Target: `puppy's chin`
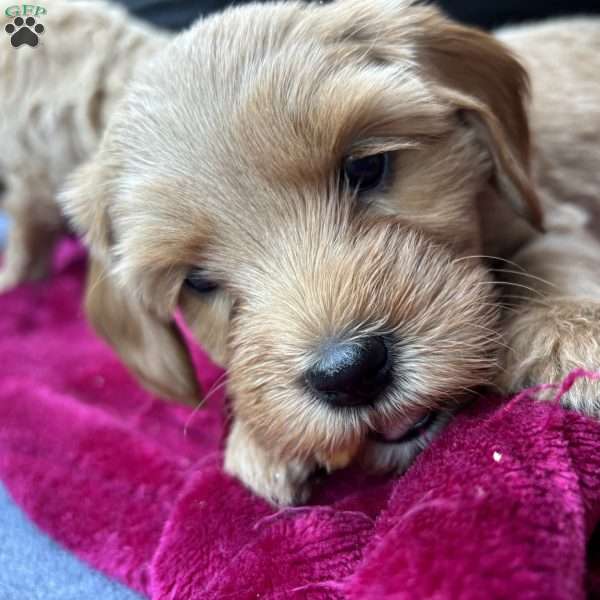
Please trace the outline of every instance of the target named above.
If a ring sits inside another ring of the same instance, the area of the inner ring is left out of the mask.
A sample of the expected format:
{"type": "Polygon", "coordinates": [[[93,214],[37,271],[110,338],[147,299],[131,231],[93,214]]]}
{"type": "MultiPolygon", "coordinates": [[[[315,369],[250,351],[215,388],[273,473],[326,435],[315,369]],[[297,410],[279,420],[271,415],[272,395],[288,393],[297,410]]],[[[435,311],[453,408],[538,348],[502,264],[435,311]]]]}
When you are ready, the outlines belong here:
{"type": "Polygon", "coordinates": [[[328,472],[344,468],[351,464],[357,464],[366,471],[374,473],[403,473],[412,463],[418,454],[427,447],[446,426],[452,417],[452,410],[424,411],[415,419],[399,418],[394,422],[381,426],[376,430],[368,430],[363,438],[355,438],[354,444],[328,454],[317,454],[316,462],[326,468],[328,472]]]}
{"type": "Polygon", "coordinates": [[[386,440],[380,435],[369,435],[356,460],[362,468],[370,472],[383,473],[395,472],[401,474],[410,466],[418,454],[426,448],[448,424],[452,416],[452,412],[448,410],[435,412],[427,415],[427,422],[422,425],[409,430],[403,435],[395,439],[386,440]]]}

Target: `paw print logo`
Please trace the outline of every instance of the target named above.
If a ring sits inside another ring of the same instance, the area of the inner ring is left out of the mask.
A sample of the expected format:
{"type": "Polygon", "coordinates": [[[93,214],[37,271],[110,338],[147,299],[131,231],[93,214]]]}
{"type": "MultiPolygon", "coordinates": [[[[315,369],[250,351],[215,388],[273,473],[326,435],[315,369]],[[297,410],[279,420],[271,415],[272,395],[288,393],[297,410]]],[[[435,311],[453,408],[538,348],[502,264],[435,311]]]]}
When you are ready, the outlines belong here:
{"type": "Polygon", "coordinates": [[[11,36],[10,39],[12,46],[16,48],[24,44],[33,47],[37,46],[39,40],[38,36],[44,32],[45,28],[40,22],[36,24],[36,20],[32,17],[27,17],[25,20],[19,16],[14,19],[12,23],[7,24],[5,28],[6,33],[11,36]]]}

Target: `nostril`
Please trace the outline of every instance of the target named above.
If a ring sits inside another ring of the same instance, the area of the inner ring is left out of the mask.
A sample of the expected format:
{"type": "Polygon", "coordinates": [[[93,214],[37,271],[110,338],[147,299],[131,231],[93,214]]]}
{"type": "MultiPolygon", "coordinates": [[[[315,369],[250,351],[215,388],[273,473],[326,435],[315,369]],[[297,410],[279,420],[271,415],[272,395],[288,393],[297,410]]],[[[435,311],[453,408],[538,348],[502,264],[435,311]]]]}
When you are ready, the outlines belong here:
{"type": "Polygon", "coordinates": [[[343,406],[366,404],[373,402],[387,381],[389,373],[389,355],[387,346],[383,337],[376,336],[352,342],[344,342],[328,343],[321,350],[319,359],[307,373],[306,378],[308,384],[323,399],[332,404],[343,406]]]}

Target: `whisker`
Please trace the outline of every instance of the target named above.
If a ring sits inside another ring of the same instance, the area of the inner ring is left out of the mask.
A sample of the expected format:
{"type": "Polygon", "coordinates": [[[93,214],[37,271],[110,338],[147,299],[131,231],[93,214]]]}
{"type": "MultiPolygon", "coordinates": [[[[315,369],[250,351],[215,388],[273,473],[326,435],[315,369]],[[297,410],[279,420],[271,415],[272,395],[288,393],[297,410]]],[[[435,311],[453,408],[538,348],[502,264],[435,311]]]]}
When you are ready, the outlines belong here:
{"type": "Polygon", "coordinates": [[[92,284],[87,292],[87,294],[92,294],[95,290],[95,288],[109,278],[109,272],[108,270],[104,270],[101,275],[101,276],[96,278],[92,284]]]}
{"type": "Polygon", "coordinates": [[[528,291],[541,297],[545,296],[540,291],[520,283],[511,282],[500,280],[495,281],[484,281],[474,285],[481,287],[487,285],[494,287],[499,286],[506,286],[519,288],[524,289],[528,291]]]}
{"type": "Polygon", "coordinates": [[[540,282],[554,288],[558,287],[557,285],[547,280],[536,275],[534,275],[524,270],[522,271],[517,271],[509,269],[494,269],[493,272],[500,272],[504,273],[515,274],[521,276],[529,277],[529,278],[540,282]]]}
{"type": "Polygon", "coordinates": [[[192,411],[184,424],[183,433],[184,439],[188,434],[188,430],[194,417],[199,410],[204,407],[211,397],[226,386],[227,382],[226,377],[228,373],[224,372],[213,383],[205,396],[192,411]]]}
{"type": "Polygon", "coordinates": [[[469,256],[459,257],[453,261],[454,263],[464,261],[462,260],[477,259],[485,259],[497,261],[504,262],[524,272],[526,272],[524,268],[516,263],[505,258],[496,256],[488,255],[471,255],[469,256]]]}

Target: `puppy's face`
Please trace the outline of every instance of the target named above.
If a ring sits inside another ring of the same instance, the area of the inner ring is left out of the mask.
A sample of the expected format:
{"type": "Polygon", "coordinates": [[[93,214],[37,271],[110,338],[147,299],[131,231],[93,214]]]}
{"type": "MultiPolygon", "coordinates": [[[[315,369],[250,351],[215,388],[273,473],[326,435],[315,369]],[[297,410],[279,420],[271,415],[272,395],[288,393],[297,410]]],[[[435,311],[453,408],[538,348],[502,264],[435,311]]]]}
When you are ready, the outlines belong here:
{"type": "Polygon", "coordinates": [[[527,179],[527,127],[522,105],[524,74],[505,50],[487,36],[454,26],[432,9],[401,1],[364,3],[348,0],[325,6],[287,4],[246,7],[209,19],[177,38],[139,79],[113,121],[97,158],[78,173],[64,199],[68,211],[86,234],[102,272],[88,294],[88,310],[99,328],[150,386],[181,396],[194,395],[192,372],[169,318],[178,306],[200,343],[227,369],[234,412],[261,445],[284,458],[309,458],[333,467],[340,453],[353,454],[361,446],[363,460],[376,467],[401,466],[434,431],[435,417],[472,388],[489,382],[494,373],[497,311],[491,278],[478,257],[486,244],[480,207],[510,206],[534,220],[540,216],[527,179]]]}

